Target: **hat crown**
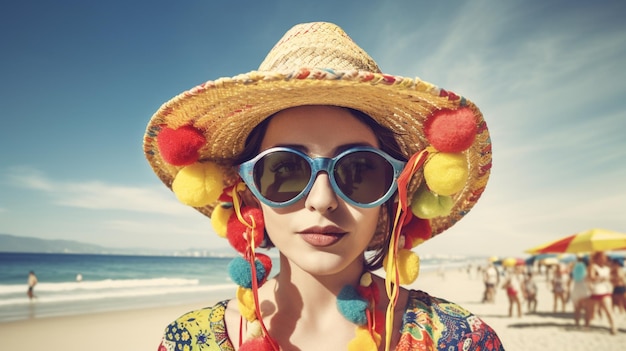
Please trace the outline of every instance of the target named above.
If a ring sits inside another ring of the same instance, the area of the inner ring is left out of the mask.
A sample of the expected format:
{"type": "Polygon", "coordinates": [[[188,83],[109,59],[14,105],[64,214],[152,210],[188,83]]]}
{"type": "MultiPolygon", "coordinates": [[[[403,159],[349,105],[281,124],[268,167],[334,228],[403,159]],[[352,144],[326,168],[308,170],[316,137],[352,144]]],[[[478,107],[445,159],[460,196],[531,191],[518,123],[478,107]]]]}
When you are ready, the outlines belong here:
{"type": "Polygon", "coordinates": [[[358,70],[381,73],[379,68],[375,61],[348,36],[341,28],[334,24],[323,22],[299,24],[291,28],[277,43],[268,54],[259,67],[259,71],[292,72],[302,68],[314,68],[340,70],[358,70]]]}

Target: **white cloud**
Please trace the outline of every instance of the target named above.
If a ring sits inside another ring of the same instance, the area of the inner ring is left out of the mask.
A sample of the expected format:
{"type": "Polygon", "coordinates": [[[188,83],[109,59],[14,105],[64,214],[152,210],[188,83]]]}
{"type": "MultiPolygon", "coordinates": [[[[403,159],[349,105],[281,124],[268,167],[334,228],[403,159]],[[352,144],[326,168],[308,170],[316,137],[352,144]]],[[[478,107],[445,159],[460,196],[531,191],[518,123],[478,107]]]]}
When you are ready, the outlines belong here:
{"type": "Polygon", "coordinates": [[[165,187],[137,187],[105,183],[101,181],[60,181],[49,179],[40,172],[29,168],[20,167],[12,169],[9,175],[10,181],[16,186],[43,192],[52,197],[54,203],[64,206],[97,210],[115,210],[175,215],[180,215],[189,210],[179,203],[165,187]]]}

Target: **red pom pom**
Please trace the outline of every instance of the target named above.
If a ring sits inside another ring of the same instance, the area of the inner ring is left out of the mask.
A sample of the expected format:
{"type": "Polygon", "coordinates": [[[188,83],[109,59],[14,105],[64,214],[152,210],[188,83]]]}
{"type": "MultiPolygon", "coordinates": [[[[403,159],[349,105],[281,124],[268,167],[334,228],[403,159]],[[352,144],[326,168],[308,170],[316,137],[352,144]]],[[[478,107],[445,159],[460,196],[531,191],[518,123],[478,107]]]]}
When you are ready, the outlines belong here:
{"type": "Polygon", "coordinates": [[[241,253],[245,253],[249,247],[252,238],[254,238],[254,246],[258,247],[261,243],[264,237],[264,221],[262,212],[259,208],[243,207],[241,211],[242,218],[249,224],[247,225],[240,222],[235,212],[233,213],[229,219],[226,232],[227,238],[232,247],[241,253]],[[254,228],[249,228],[248,225],[254,224],[254,228]]]}
{"type": "Polygon", "coordinates": [[[373,281],[371,285],[366,287],[361,285],[357,286],[357,291],[361,297],[369,301],[373,300],[373,301],[377,303],[380,299],[380,292],[377,286],[373,281]]]}
{"type": "Polygon", "coordinates": [[[424,241],[430,239],[432,235],[432,229],[428,220],[413,216],[410,222],[405,225],[402,229],[401,235],[405,235],[405,242],[404,249],[409,249],[409,250],[415,246],[417,240],[421,240],[424,241]]]}
{"type": "Polygon", "coordinates": [[[378,334],[382,335],[385,328],[385,314],[383,311],[379,310],[375,310],[374,313],[374,319],[375,323],[374,325],[374,329],[378,334]]]}
{"type": "Polygon", "coordinates": [[[225,187],[221,195],[219,196],[218,201],[222,202],[231,203],[233,202],[232,195],[232,191],[235,186],[234,184],[233,186],[225,187]]]}
{"type": "Polygon", "coordinates": [[[258,253],[256,255],[256,259],[261,262],[265,270],[266,274],[263,281],[266,281],[269,276],[270,272],[272,268],[272,261],[270,257],[264,254],[258,253]]]}
{"type": "Polygon", "coordinates": [[[206,141],[203,135],[196,129],[190,126],[184,126],[174,130],[168,127],[163,128],[157,137],[157,144],[162,157],[166,162],[172,165],[179,166],[190,165],[197,161],[199,157],[199,149],[205,145],[206,141]]]}
{"type": "Polygon", "coordinates": [[[438,111],[429,117],[424,126],[425,134],[431,145],[441,152],[454,153],[462,152],[471,146],[475,138],[477,131],[476,119],[472,110],[468,108],[462,108],[457,110],[448,110],[446,109],[438,111]]]}
{"type": "Polygon", "coordinates": [[[273,351],[274,349],[271,342],[270,342],[269,338],[265,337],[259,337],[248,340],[242,344],[239,348],[240,351],[273,351]]]}

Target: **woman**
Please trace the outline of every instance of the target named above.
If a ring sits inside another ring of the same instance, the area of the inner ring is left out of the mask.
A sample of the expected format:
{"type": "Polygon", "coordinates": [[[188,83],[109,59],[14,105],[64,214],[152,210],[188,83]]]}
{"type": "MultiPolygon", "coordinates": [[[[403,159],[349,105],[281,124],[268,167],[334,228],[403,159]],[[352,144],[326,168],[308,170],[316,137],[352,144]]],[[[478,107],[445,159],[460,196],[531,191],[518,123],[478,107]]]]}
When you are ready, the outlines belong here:
{"type": "Polygon", "coordinates": [[[470,101],[424,82],[382,74],[374,61],[335,24],[309,23],[295,26],[277,43],[256,72],[207,82],[167,102],[151,119],[144,141],[145,154],[156,173],[181,201],[210,217],[217,235],[224,236],[240,255],[229,266],[229,275],[239,286],[235,298],[182,316],[168,326],[159,350],[407,350],[463,348],[502,349],[500,340],[489,326],[458,305],[420,292],[399,287],[416,279],[420,263],[411,248],[439,233],[463,217],[479,197],[487,181],[491,159],[488,133],[478,109],[470,101]],[[280,273],[270,278],[271,260],[257,249],[277,247],[280,257],[280,273]],[[384,266],[386,279],[371,273],[384,266]]]}
{"type": "Polygon", "coordinates": [[[590,311],[590,305],[589,298],[590,294],[588,284],[589,286],[587,268],[582,256],[580,255],[577,260],[572,269],[570,284],[572,285],[571,290],[571,299],[574,306],[574,317],[576,326],[580,325],[581,314],[589,315],[590,311]]]}
{"type": "Polygon", "coordinates": [[[535,281],[533,275],[533,271],[528,271],[525,276],[523,284],[523,295],[525,300],[527,301],[528,313],[536,313],[537,301],[537,293],[538,289],[535,281]]]}
{"type": "Polygon", "coordinates": [[[590,321],[593,317],[595,310],[598,309],[606,315],[610,325],[610,330],[612,334],[616,334],[616,328],[613,320],[612,307],[612,292],[613,288],[610,282],[610,268],[608,264],[608,259],[604,252],[595,252],[591,257],[591,259],[588,273],[591,287],[591,297],[590,295],[591,303],[590,312],[587,316],[586,323],[587,327],[590,321]]]}
{"type": "Polygon", "coordinates": [[[610,259],[610,280],[613,287],[612,298],[612,304],[614,308],[620,313],[626,312],[626,278],[623,270],[622,265],[618,259],[610,259]]]}
{"type": "Polygon", "coordinates": [[[521,318],[521,303],[520,296],[522,293],[522,282],[521,277],[522,273],[522,266],[515,266],[515,267],[507,271],[507,276],[503,285],[503,289],[505,289],[509,301],[508,316],[511,317],[513,316],[513,312],[514,306],[517,311],[517,316],[521,318]]]}
{"type": "Polygon", "coordinates": [[[553,312],[556,313],[558,309],[558,302],[560,301],[562,311],[564,314],[565,310],[566,302],[569,298],[569,275],[568,273],[562,264],[558,264],[554,273],[551,283],[552,283],[553,301],[553,312]]]}

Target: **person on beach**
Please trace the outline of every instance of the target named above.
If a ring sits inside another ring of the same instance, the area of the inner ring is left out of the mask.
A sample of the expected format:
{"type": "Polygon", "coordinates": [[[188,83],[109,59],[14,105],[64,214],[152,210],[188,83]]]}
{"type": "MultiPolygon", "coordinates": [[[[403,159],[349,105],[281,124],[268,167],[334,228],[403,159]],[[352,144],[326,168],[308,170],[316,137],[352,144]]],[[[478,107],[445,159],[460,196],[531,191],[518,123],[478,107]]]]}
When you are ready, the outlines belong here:
{"type": "Polygon", "coordinates": [[[520,278],[522,271],[521,272],[522,266],[516,266],[511,268],[506,272],[506,276],[504,282],[502,286],[506,293],[509,301],[508,314],[509,317],[512,317],[514,308],[516,309],[518,318],[522,316],[521,309],[521,303],[520,299],[522,294],[522,278],[520,278]]]}
{"type": "Polygon", "coordinates": [[[612,294],[613,288],[610,281],[610,268],[608,264],[608,258],[604,252],[599,251],[592,254],[588,271],[588,275],[591,287],[590,306],[589,308],[590,312],[586,317],[586,326],[588,327],[595,314],[596,309],[598,309],[607,317],[610,327],[611,334],[616,334],[616,330],[612,312],[612,294]]]}
{"type": "Polygon", "coordinates": [[[483,275],[483,279],[485,287],[483,298],[483,302],[493,303],[495,302],[496,288],[500,282],[500,274],[495,266],[492,262],[488,262],[487,268],[484,271],[483,275]]]}
{"type": "Polygon", "coordinates": [[[27,283],[28,285],[27,295],[31,301],[35,296],[34,293],[34,288],[37,284],[38,283],[38,279],[34,271],[30,271],[28,275],[27,283]]]}
{"type": "Polygon", "coordinates": [[[551,290],[553,294],[553,312],[557,313],[559,301],[561,306],[561,310],[564,314],[566,307],[566,303],[569,298],[569,274],[562,264],[556,264],[555,271],[551,281],[551,290]]]}
{"type": "Polygon", "coordinates": [[[570,290],[570,297],[572,301],[574,309],[574,317],[576,326],[580,326],[580,320],[583,314],[586,315],[590,313],[590,299],[589,282],[587,278],[587,267],[583,259],[583,256],[578,256],[577,260],[571,269],[570,290]]]}
{"type": "Polygon", "coordinates": [[[619,313],[626,313],[626,278],[621,263],[616,259],[610,259],[610,280],[613,287],[612,298],[612,305],[614,309],[619,313]]]}
{"type": "Polygon", "coordinates": [[[335,24],[316,22],[296,25],[273,47],[257,71],[201,84],[164,104],[150,120],[144,139],[144,152],[155,172],[180,200],[210,217],[215,232],[226,239],[239,254],[229,265],[229,275],[238,287],[234,298],[181,316],[167,326],[158,350],[241,350],[450,350],[504,350],[494,330],[463,307],[422,291],[403,288],[414,281],[419,273],[419,258],[411,249],[450,227],[469,211],[485,188],[491,164],[490,138],[480,111],[470,100],[425,82],[382,73],[374,61],[335,24]],[[271,259],[262,251],[274,247],[279,253],[280,273],[271,276],[271,259]]]}
{"type": "Polygon", "coordinates": [[[532,271],[528,271],[525,276],[522,287],[524,300],[527,302],[528,313],[535,313],[537,306],[537,293],[538,289],[535,281],[533,275],[532,271]]]}

